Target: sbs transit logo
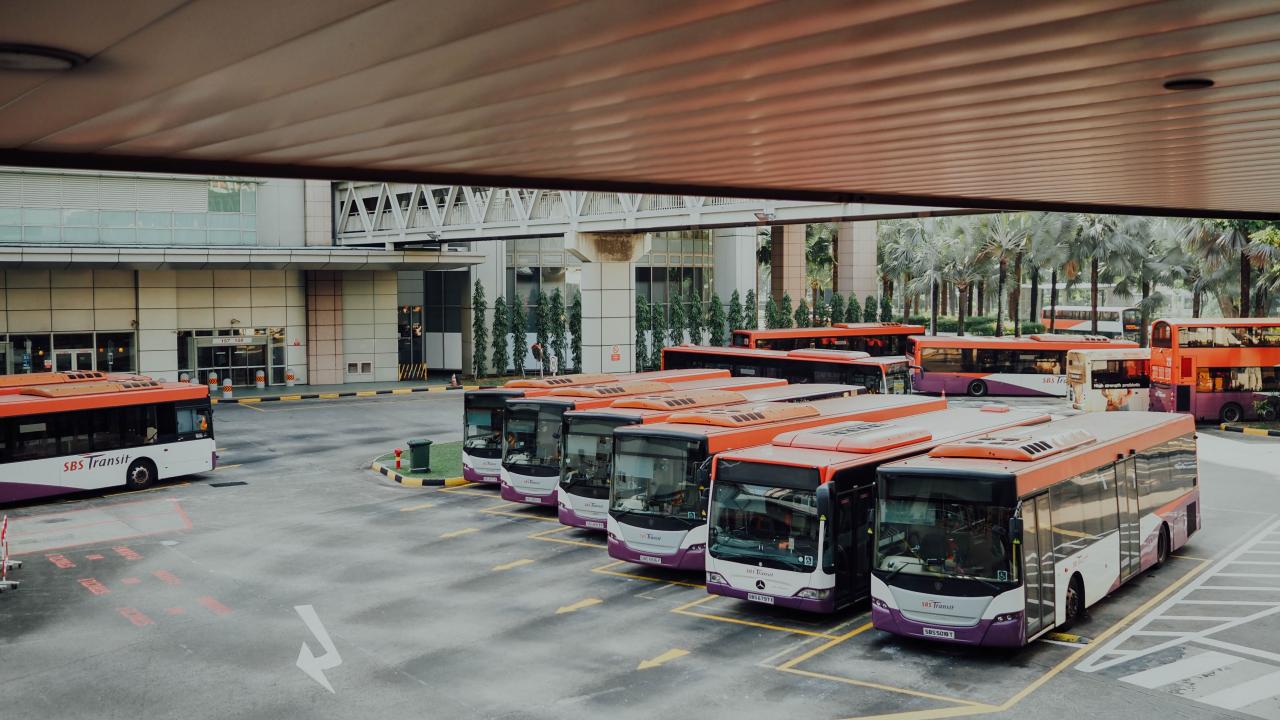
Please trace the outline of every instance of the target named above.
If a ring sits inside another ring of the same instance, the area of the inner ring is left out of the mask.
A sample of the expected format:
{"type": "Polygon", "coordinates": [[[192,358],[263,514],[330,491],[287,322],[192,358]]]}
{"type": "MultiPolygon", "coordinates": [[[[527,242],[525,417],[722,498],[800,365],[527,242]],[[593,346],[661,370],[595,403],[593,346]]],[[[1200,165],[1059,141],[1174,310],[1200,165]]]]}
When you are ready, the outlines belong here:
{"type": "Polygon", "coordinates": [[[76,460],[71,460],[64,462],[63,471],[68,472],[127,464],[131,456],[127,454],[112,457],[99,454],[87,454],[76,460]]]}
{"type": "Polygon", "coordinates": [[[930,600],[924,600],[920,602],[923,609],[948,610],[955,610],[955,605],[946,603],[940,601],[930,600]]]}

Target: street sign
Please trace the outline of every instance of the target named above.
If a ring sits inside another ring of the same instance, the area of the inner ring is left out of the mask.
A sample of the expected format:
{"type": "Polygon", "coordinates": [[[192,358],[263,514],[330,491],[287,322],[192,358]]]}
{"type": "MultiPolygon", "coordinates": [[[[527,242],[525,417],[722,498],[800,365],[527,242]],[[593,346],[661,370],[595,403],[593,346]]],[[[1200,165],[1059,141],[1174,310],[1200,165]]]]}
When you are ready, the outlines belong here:
{"type": "Polygon", "coordinates": [[[621,358],[620,353],[620,349],[618,345],[613,345],[611,351],[611,361],[620,361],[621,358]]]}

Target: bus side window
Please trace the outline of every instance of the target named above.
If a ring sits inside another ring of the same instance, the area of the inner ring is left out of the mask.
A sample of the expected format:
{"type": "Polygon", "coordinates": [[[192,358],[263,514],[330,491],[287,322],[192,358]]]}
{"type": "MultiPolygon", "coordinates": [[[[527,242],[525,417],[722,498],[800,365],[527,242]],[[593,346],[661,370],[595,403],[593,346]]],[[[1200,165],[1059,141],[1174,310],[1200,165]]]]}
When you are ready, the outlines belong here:
{"type": "Polygon", "coordinates": [[[177,435],[185,437],[192,435],[199,431],[199,419],[197,415],[197,409],[193,407],[176,408],[177,435]]]}
{"type": "Polygon", "coordinates": [[[102,409],[90,412],[91,434],[92,446],[95,451],[102,451],[118,449],[122,447],[120,427],[116,424],[118,410],[102,409]]]}

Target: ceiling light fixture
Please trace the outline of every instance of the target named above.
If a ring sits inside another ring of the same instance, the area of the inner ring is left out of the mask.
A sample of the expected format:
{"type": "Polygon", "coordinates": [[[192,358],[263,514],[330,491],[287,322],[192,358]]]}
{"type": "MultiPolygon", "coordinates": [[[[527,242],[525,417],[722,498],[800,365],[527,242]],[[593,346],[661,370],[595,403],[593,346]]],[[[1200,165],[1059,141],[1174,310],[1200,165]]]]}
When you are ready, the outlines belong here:
{"type": "Polygon", "coordinates": [[[758,221],[764,223],[771,222],[776,219],[776,214],[771,212],[763,211],[755,212],[754,215],[758,221]]]}
{"type": "Polygon", "coordinates": [[[1214,81],[1207,78],[1179,78],[1169,80],[1164,82],[1163,86],[1166,90],[1175,91],[1197,90],[1210,88],[1214,86],[1214,81]]]}
{"type": "Polygon", "coordinates": [[[70,70],[86,62],[87,58],[77,53],[53,47],[13,43],[0,43],[0,70],[33,71],[65,71],[70,70]]]}

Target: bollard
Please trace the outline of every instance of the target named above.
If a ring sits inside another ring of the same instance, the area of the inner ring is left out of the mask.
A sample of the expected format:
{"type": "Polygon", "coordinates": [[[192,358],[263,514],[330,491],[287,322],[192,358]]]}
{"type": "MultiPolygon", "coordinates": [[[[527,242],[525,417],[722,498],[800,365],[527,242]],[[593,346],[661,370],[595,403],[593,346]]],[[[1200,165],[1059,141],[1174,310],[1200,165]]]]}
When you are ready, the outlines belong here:
{"type": "Polygon", "coordinates": [[[296,376],[294,372],[290,369],[286,369],[285,378],[287,387],[294,387],[296,380],[296,376]]]}
{"type": "Polygon", "coordinates": [[[215,397],[218,391],[218,377],[216,373],[210,372],[207,377],[207,381],[209,394],[210,398],[215,397]]]}
{"type": "Polygon", "coordinates": [[[230,378],[228,378],[223,380],[222,389],[222,399],[231,399],[233,396],[233,386],[230,378]]]}
{"type": "Polygon", "coordinates": [[[9,581],[7,578],[7,572],[11,567],[19,569],[22,565],[21,561],[13,561],[9,560],[9,545],[7,536],[8,522],[7,514],[0,523],[0,592],[10,589],[17,588],[20,583],[16,581],[9,581]]]}
{"type": "Polygon", "coordinates": [[[180,373],[179,382],[184,383],[189,383],[190,379],[189,373],[180,373]]]}
{"type": "Polygon", "coordinates": [[[260,390],[265,389],[265,372],[262,370],[257,370],[255,374],[255,387],[260,390]]]}
{"type": "Polygon", "coordinates": [[[450,383],[450,387],[459,387],[456,373],[451,375],[450,383]]]}
{"type": "Polygon", "coordinates": [[[402,449],[397,448],[394,450],[395,462],[395,469],[400,471],[401,467],[401,461],[402,449]]]}

